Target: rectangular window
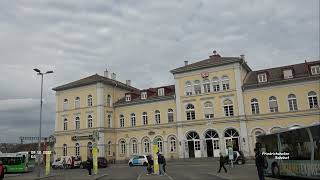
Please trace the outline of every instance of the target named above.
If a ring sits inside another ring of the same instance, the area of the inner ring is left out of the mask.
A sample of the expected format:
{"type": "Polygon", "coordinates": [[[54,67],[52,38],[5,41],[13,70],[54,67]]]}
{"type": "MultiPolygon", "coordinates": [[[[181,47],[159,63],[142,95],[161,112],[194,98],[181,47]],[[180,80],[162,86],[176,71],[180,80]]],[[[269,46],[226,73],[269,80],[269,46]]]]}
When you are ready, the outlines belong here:
{"type": "Polygon", "coordinates": [[[284,70],[283,73],[284,79],[288,79],[293,78],[293,74],[292,69],[288,69],[290,70],[284,70]]]}
{"type": "Polygon", "coordinates": [[[220,88],[219,83],[214,83],[213,86],[213,91],[216,92],[220,91],[220,88]]]}
{"type": "Polygon", "coordinates": [[[168,112],[168,121],[169,123],[174,122],[174,119],[173,112],[168,112]]]}
{"type": "Polygon", "coordinates": [[[186,116],[187,116],[187,120],[194,120],[195,118],[195,111],[187,111],[186,116]]]}
{"type": "Polygon", "coordinates": [[[158,96],[164,96],[165,94],[164,88],[159,88],[158,91],[158,96]]]}
{"type": "Polygon", "coordinates": [[[225,116],[229,117],[230,116],[234,116],[233,105],[225,105],[224,108],[225,116]]]}
{"type": "Polygon", "coordinates": [[[141,99],[147,99],[147,92],[141,92],[141,99]]]}
{"type": "Polygon", "coordinates": [[[203,83],[204,91],[205,93],[209,93],[210,91],[210,84],[208,83],[204,84],[203,83]]]}
{"type": "Polygon", "coordinates": [[[192,88],[193,87],[189,86],[187,87],[186,88],[186,94],[187,96],[192,95],[192,88]]]}
{"type": "Polygon", "coordinates": [[[278,112],[278,108],[277,101],[269,101],[269,104],[270,112],[278,112]]]}
{"type": "Polygon", "coordinates": [[[126,94],[126,99],[127,103],[129,101],[131,101],[131,95],[129,94],[127,96],[126,94]]]}
{"type": "Polygon", "coordinates": [[[267,82],[267,77],[266,73],[262,73],[264,74],[259,74],[258,77],[258,82],[260,83],[267,82]]]}
{"type": "Polygon", "coordinates": [[[76,129],[80,129],[80,121],[76,121],[76,129]]]}
{"type": "Polygon", "coordinates": [[[194,141],[195,145],[195,150],[200,150],[200,141],[194,141]]]}
{"type": "Polygon", "coordinates": [[[195,94],[201,94],[201,85],[199,84],[195,85],[194,86],[195,94]]]}
{"type": "Polygon", "coordinates": [[[297,100],[295,99],[291,99],[287,102],[289,102],[289,109],[290,111],[294,111],[298,110],[297,104],[297,100]]]}
{"type": "Polygon", "coordinates": [[[311,66],[311,74],[314,75],[320,74],[320,65],[315,65],[317,66],[311,66]]]}

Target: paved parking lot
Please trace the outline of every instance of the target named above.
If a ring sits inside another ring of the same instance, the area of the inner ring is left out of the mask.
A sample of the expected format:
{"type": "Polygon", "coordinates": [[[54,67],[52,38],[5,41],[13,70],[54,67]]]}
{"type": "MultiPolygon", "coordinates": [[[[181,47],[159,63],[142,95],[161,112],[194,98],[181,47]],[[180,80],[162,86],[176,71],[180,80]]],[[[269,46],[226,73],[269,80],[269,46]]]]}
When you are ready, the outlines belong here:
{"type": "MultiPolygon", "coordinates": [[[[108,168],[100,169],[98,175],[88,176],[87,170],[83,169],[52,170],[51,175],[53,175],[52,177],[44,178],[47,180],[86,180],[92,179],[109,180],[257,180],[258,177],[255,166],[252,162],[244,165],[237,165],[233,168],[228,167],[228,173],[224,173],[222,170],[221,173],[217,173],[219,165],[217,161],[189,161],[184,161],[168,162],[167,168],[167,175],[163,176],[150,175],[146,176],[146,168],[142,166],[138,167],[130,167],[125,164],[120,164],[110,165],[108,168]]],[[[5,180],[17,180],[22,179],[24,180],[35,179],[36,175],[36,172],[17,175],[13,174],[9,175],[6,175],[5,180]]],[[[266,178],[267,180],[271,180],[273,178],[266,178]]]]}

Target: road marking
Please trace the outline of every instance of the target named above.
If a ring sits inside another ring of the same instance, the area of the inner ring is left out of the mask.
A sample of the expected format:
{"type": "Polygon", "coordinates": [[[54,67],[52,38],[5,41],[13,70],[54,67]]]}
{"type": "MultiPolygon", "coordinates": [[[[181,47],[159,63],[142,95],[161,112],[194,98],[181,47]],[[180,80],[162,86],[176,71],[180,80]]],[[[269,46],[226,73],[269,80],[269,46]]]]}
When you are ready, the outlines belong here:
{"type": "Polygon", "coordinates": [[[143,173],[142,171],[137,178],[137,180],[140,180],[143,173]]]}
{"type": "Polygon", "coordinates": [[[166,173],[165,175],[171,180],[173,180],[173,178],[166,173]]]}

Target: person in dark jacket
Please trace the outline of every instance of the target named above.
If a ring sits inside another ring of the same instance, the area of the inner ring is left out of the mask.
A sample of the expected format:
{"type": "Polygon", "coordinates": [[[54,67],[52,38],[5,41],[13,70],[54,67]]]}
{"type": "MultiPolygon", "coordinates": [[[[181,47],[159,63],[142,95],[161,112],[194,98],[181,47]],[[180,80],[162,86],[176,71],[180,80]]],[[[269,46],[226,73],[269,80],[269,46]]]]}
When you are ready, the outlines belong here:
{"type": "Polygon", "coordinates": [[[4,177],[4,172],[5,168],[1,160],[0,162],[0,180],[2,180],[4,177]]]}
{"type": "Polygon", "coordinates": [[[148,162],[147,171],[147,175],[148,175],[152,174],[153,170],[153,161],[151,155],[148,155],[147,158],[148,162]]]}
{"type": "Polygon", "coordinates": [[[93,165],[93,163],[91,158],[89,157],[88,157],[86,162],[87,168],[89,175],[92,175],[92,170],[91,172],[93,165]]]}
{"type": "Polygon", "coordinates": [[[255,153],[255,163],[257,168],[258,174],[260,180],[265,180],[264,175],[265,161],[266,161],[264,156],[262,154],[260,149],[256,148],[255,151],[256,155],[255,153]]]}
{"type": "Polygon", "coordinates": [[[158,152],[157,153],[158,157],[159,169],[159,175],[161,176],[165,175],[164,169],[163,168],[165,161],[164,156],[158,152]]]}
{"type": "Polygon", "coordinates": [[[227,170],[224,165],[225,163],[225,158],[220,151],[220,165],[218,173],[220,173],[222,166],[227,174],[227,170]]]}

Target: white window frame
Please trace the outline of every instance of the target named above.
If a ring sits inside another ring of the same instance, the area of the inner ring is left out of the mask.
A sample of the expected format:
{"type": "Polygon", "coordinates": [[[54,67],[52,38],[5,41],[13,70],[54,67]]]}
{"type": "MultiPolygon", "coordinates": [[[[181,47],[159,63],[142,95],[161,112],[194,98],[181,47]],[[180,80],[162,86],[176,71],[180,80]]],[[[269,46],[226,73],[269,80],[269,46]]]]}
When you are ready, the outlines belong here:
{"type": "Polygon", "coordinates": [[[147,92],[141,92],[141,99],[147,99],[147,92]]]}
{"type": "Polygon", "coordinates": [[[251,107],[251,113],[254,114],[259,114],[260,113],[259,102],[256,98],[252,98],[254,99],[251,99],[250,103],[251,107]]]}
{"type": "Polygon", "coordinates": [[[94,106],[93,105],[93,99],[92,95],[88,95],[87,99],[87,103],[89,104],[86,104],[90,107],[94,106]]]}
{"type": "Polygon", "coordinates": [[[268,103],[269,102],[269,109],[271,113],[275,113],[279,111],[278,103],[277,102],[277,98],[274,96],[270,96],[269,99],[268,103]],[[274,103],[278,106],[274,107],[271,107],[270,105],[272,102],[276,102],[274,103]]]}
{"type": "Polygon", "coordinates": [[[138,154],[138,143],[136,139],[134,139],[131,141],[132,149],[132,154],[138,154]]]}
{"type": "Polygon", "coordinates": [[[203,108],[204,112],[204,118],[207,119],[212,119],[214,118],[214,114],[213,103],[209,101],[205,101],[207,102],[204,102],[204,110],[203,108]],[[208,111],[212,111],[212,113],[208,114],[206,112],[208,111]]]}
{"type": "Polygon", "coordinates": [[[126,141],[124,140],[120,140],[120,153],[121,155],[125,155],[126,153],[126,141]]]}
{"type": "Polygon", "coordinates": [[[75,156],[80,156],[80,145],[81,144],[77,143],[75,145],[75,156]]]}
{"type": "Polygon", "coordinates": [[[78,116],[76,117],[75,118],[75,129],[77,130],[81,128],[80,119],[80,117],[78,116]]]}
{"type": "Polygon", "coordinates": [[[168,111],[168,123],[170,123],[174,122],[174,114],[173,109],[169,108],[168,111]],[[173,119],[170,119],[171,118],[173,119]]]}
{"type": "Polygon", "coordinates": [[[148,116],[147,112],[143,112],[142,115],[142,124],[144,125],[148,125],[148,116]]]}
{"type": "Polygon", "coordinates": [[[158,96],[164,96],[165,94],[164,88],[158,88],[158,96]]]}
{"type": "Polygon", "coordinates": [[[317,93],[313,91],[309,91],[311,92],[308,92],[308,101],[309,107],[310,109],[317,108],[319,107],[317,95],[317,93]]]}
{"type": "Polygon", "coordinates": [[[63,130],[66,131],[68,130],[68,119],[67,118],[63,118],[63,130]]]}
{"type": "Polygon", "coordinates": [[[123,127],[125,127],[125,120],[124,115],[121,114],[119,117],[120,125],[121,129],[123,127]]]}
{"type": "Polygon", "coordinates": [[[260,73],[262,74],[258,74],[258,82],[261,83],[267,82],[267,74],[265,73],[260,73]]]}
{"type": "Polygon", "coordinates": [[[220,90],[220,85],[219,78],[218,77],[214,77],[212,81],[213,87],[213,92],[219,92],[220,90]]]}
{"type": "Polygon", "coordinates": [[[186,105],[186,110],[185,108],[186,112],[186,120],[195,120],[196,118],[195,106],[192,104],[190,103],[186,105]],[[188,105],[192,105],[193,108],[189,108],[188,110],[188,105]]]}
{"type": "Polygon", "coordinates": [[[188,80],[185,84],[185,95],[188,96],[189,96],[193,94],[192,91],[192,83],[189,81],[188,80]]]}
{"type": "Polygon", "coordinates": [[[128,94],[126,96],[126,102],[132,101],[131,100],[131,96],[132,95],[128,94]]]}
{"type": "Polygon", "coordinates": [[[158,136],[156,140],[157,144],[159,153],[162,153],[163,151],[163,139],[159,137],[158,136]]]}
{"type": "Polygon", "coordinates": [[[289,94],[288,97],[288,107],[289,109],[287,110],[292,111],[297,111],[298,109],[297,99],[295,94],[289,94]],[[295,97],[290,97],[290,95],[292,95],[295,97]]]}
{"type": "Polygon", "coordinates": [[[224,100],[223,105],[223,110],[225,117],[229,117],[234,116],[234,112],[233,101],[229,99],[225,99],[227,100],[224,100]],[[227,101],[229,101],[232,103],[228,104],[224,103],[227,101]]]}
{"type": "Polygon", "coordinates": [[[312,76],[313,75],[317,75],[320,74],[320,65],[314,65],[310,67],[311,71],[312,76]]]}
{"type": "Polygon", "coordinates": [[[230,82],[228,77],[227,76],[223,76],[222,79],[221,83],[222,81],[222,90],[225,91],[230,89],[230,82]]]}
{"type": "Polygon", "coordinates": [[[155,113],[155,124],[160,124],[161,122],[161,114],[159,110],[156,110],[155,113]]]}
{"type": "Polygon", "coordinates": [[[92,128],[93,126],[93,116],[89,114],[87,117],[87,128],[92,128]]]}
{"type": "Polygon", "coordinates": [[[195,80],[194,83],[193,87],[194,87],[195,94],[201,94],[202,92],[201,88],[201,84],[200,80],[195,80]]]}
{"type": "Polygon", "coordinates": [[[169,151],[172,153],[176,152],[176,138],[172,136],[172,137],[169,138],[169,142],[170,146],[169,147],[169,151]]]}
{"type": "Polygon", "coordinates": [[[285,69],[287,70],[283,70],[283,75],[284,79],[289,79],[293,78],[293,70],[291,69],[285,69]]]}
{"type": "Polygon", "coordinates": [[[150,140],[148,139],[144,139],[143,142],[143,147],[144,145],[143,150],[144,148],[144,153],[150,153],[150,140]]]}
{"type": "Polygon", "coordinates": [[[75,100],[75,109],[80,108],[80,97],[76,97],[75,100]]]}
{"type": "Polygon", "coordinates": [[[131,113],[130,117],[131,121],[131,127],[135,127],[136,125],[136,118],[135,113],[131,113]]]}
{"type": "Polygon", "coordinates": [[[211,84],[209,79],[204,79],[203,81],[203,85],[204,93],[210,93],[211,91],[211,84]]]}

